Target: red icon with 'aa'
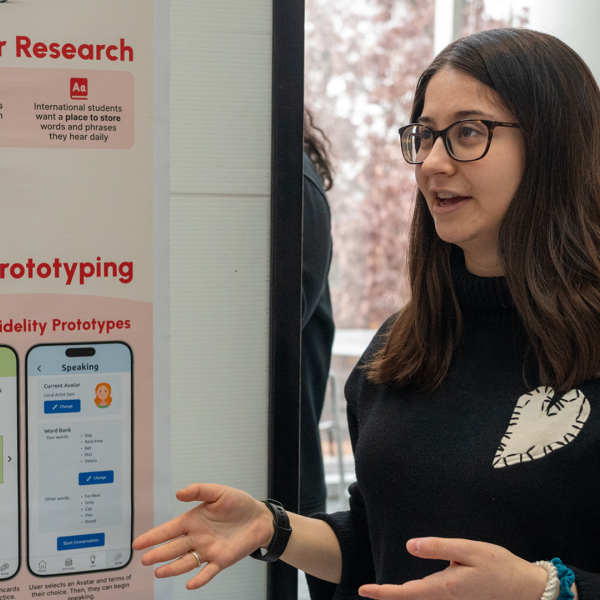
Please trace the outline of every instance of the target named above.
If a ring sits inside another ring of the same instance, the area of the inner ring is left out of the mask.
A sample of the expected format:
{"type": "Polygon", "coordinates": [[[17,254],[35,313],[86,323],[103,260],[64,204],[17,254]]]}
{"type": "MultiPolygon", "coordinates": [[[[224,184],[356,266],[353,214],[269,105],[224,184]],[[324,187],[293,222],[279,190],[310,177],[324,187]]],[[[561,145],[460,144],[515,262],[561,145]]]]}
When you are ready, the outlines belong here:
{"type": "Polygon", "coordinates": [[[88,78],[70,78],[70,95],[71,99],[76,100],[88,100],[88,78]]]}

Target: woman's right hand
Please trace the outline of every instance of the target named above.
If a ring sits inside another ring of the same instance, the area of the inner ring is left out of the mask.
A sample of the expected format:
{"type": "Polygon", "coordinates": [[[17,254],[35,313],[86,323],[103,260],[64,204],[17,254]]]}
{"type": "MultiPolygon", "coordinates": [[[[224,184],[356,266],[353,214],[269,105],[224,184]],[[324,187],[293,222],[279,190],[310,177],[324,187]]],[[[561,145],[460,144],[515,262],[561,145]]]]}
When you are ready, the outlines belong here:
{"type": "Polygon", "coordinates": [[[241,490],[217,484],[193,484],[177,492],[176,497],[183,502],[202,502],[182,515],[138,537],[133,543],[133,550],[143,550],[157,544],[164,544],[146,553],[142,558],[142,564],[149,566],[160,562],[173,561],[156,569],[155,576],[161,578],[180,575],[198,568],[198,561],[191,551],[196,552],[205,566],[187,582],[187,589],[196,589],[202,587],[221,571],[247,556],[259,547],[267,548],[274,534],[273,516],[267,506],[241,490]]]}

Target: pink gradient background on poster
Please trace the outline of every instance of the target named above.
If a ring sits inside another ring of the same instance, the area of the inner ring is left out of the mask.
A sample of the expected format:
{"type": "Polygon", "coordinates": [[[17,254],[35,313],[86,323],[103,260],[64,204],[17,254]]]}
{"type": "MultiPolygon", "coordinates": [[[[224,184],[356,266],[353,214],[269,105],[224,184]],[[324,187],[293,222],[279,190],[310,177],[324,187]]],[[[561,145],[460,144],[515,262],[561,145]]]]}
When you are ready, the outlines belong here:
{"type": "Polygon", "coordinates": [[[0,124],[0,147],[101,149],[128,149],[134,146],[134,75],[127,71],[117,71],[2,67],[0,71],[0,104],[2,104],[0,124]],[[86,100],[71,99],[71,79],[88,79],[88,96],[86,100]],[[35,109],[34,104],[84,106],[85,110],[53,110],[35,109]],[[88,111],[90,105],[98,106],[120,106],[123,111],[88,111]],[[116,127],[116,131],[86,130],[86,126],[103,126],[116,127]],[[57,120],[38,120],[36,115],[55,114],[57,120]],[[50,138],[50,134],[66,135],[65,141],[50,138]],[[72,140],[70,134],[87,136],[85,140],[72,140]],[[70,115],[87,118],[87,120],[64,120],[70,115]],[[91,134],[108,136],[105,142],[103,138],[94,140],[90,139],[91,134]],[[82,129],[69,131],[69,125],[82,125],[82,129]],[[64,129],[42,129],[42,125],[51,127],[62,125],[64,129]],[[101,121],[103,115],[107,118],[114,119],[118,117],[119,121],[101,121]],[[63,115],[63,120],[59,121],[59,115],[63,115]]]}
{"type": "Polygon", "coordinates": [[[31,599],[29,585],[108,577],[132,576],[127,589],[102,591],[97,598],[118,600],[125,597],[143,600],[154,597],[154,580],[152,570],[140,564],[141,553],[134,553],[131,563],[125,569],[42,578],[31,575],[27,568],[26,550],[25,461],[25,403],[24,398],[25,356],[30,347],[42,343],[58,343],[124,341],[132,347],[134,364],[133,404],[134,410],[134,538],[153,527],[153,335],[153,308],[152,303],[94,296],[49,294],[2,294],[0,298],[0,319],[3,327],[8,321],[21,322],[25,319],[49,323],[43,336],[38,332],[5,333],[0,330],[0,343],[12,346],[17,352],[19,359],[21,435],[21,569],[12,580],[0,582],[2,588],[19,586],[20,592],[12,592],[17,600],[31,599]],[[113,329],[109,334],[90,331],[52,331],[53,318],[68,322],[84,321],[129,320],[132,326],[128,329],[113,329]]]}

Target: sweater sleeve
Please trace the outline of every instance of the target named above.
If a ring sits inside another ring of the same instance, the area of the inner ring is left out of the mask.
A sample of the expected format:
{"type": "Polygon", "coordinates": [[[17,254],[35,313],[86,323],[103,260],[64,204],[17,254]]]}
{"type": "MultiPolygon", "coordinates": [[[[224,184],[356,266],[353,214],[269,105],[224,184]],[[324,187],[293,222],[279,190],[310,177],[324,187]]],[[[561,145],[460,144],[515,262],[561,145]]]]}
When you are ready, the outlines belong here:
{"type": "MultiPolygon", "coordinates": [[[[329,515],[320,513],[312,516],[327,522],[336,534],[342,552],[342,572],[341,581],[336,587],[330,586],[326,591],[318,586],[315,578],[307,577],[312,600],[359,600],[358,588],[364,584],[376,582],[376,578],[369,533],[367,511],[358,481],[350,486],[350,510],[329,515]]],[[[349,430],[353,451],[355,451],[359,436],[358,406],[360,402],[361,390],[365,377],[364,365],[381,346],[396,316],[387,320],[379,331],[352,373],[345,388],[347,403],[347,414],[349,430]]]]}
{"type": "Polygon", "coordinates": [[[341,600],[358,599],[358,588],[363,584],[375,582],[375,574],[368,531],[365,506],[358,484],[354,483],[349,487],[350,497],[350,511],[329,514],[319,513],[312,516],[328,523],[336,534],[342,552],[342,574],[341,581],[337,586],[323,582],[313,577],[307,576],[311,596],[311,600],[341,600]]]}
{"type": "Polygon", "coordinates": [[[571,566],[568,567],[575,573],[575,582],[577,586],[579,600],[598,600],[600,597],[600,574],[586,572],[571,566]]]}

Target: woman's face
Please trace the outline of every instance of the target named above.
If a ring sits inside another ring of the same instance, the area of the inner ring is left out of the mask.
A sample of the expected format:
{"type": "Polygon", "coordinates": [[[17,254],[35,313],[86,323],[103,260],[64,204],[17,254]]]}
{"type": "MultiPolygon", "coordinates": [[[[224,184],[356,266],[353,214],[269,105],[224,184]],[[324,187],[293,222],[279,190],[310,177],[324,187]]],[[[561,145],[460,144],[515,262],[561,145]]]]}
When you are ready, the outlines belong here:
{"type": "MultiPolygon", "coordinates": [[[[485,157],[477,161],[463,163],[453,160],[446,151],[442,139],[438,138],[427,159],[415,168],[417,182],[434,220],[437,233],[444,241],[458,245],[464,250],[467,269],[476,274],[484,276],[502,275],[503,271],[498,259],[497,247],[500,225],[518,187],[525,167],[525,148],[521,130],[515,128],[497,127],[494,131],[490,148],[485,157]]],[[[514,123],[516,119],[503,105],[495,92],[469,75],[459,69],[445,68],[433,75],[426,90],[424,106],[419,122],[441,130],[462,119],[480,119],[514,123]]]]}
{"type": "Polygon", "coordinates": [[[98,389],[97,394],[98,398],[103,401],[107,399],[108,395],[108,391],[107,387],[101,385],[98,389]]]}

